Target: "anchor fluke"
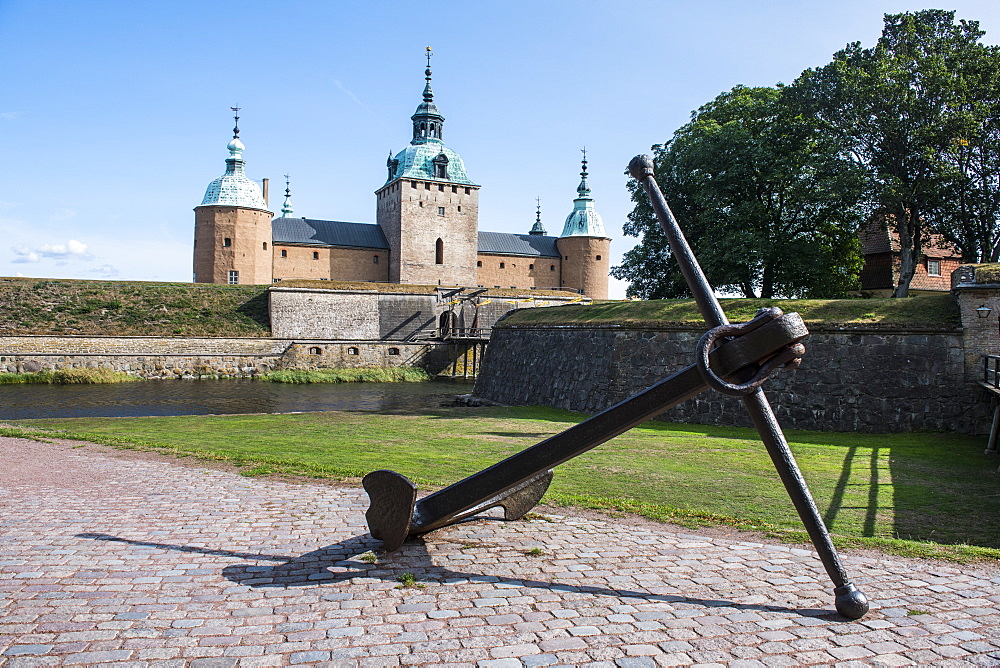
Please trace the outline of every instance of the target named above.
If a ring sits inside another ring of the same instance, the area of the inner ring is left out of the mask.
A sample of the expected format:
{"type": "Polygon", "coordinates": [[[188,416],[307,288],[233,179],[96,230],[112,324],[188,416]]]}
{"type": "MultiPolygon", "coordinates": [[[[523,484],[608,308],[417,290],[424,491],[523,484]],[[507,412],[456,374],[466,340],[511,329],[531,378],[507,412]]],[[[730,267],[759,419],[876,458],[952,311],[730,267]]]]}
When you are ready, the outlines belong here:
{"type": "Polygon", "coordinates": [[[376,470],[366,475],[362,481],[363,486],[370,498],[370,506],[366,513],[366,519],[372,536],[383,542],[383,549],[390,552],[400,548],[408,535],[417,493],[417,486],[403,475],[389,470],[376,470]]]}

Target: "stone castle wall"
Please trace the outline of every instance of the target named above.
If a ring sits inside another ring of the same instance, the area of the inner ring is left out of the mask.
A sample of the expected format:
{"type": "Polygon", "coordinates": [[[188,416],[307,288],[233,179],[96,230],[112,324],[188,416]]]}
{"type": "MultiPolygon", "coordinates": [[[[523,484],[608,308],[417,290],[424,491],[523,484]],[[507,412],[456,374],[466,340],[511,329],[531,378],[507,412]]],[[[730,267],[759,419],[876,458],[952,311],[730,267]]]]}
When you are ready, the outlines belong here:
{"type": "MultiPolygon", "coordinates": [[[[966,353],[961,331],[919,332],[894,331],[814,331],[805,342],[807,351],[800,369],[776,371],[763,386],[783,427],[796,429],[873,432],[931,430],[979,433],[988,426],[985,401],[966,369],[966,353]]],[[[514,327],[495,330],[474,391],[478,397],[511,405],[546,405],[593,414],[604,409],[693,363],[693,350],[703,331],[609,328],[572,326],[568,327],[514,327]]],[[[740,401],[709,390],[661,415],[671,421],[750,426],[740,401]]]]}
{"type": "Polygon", "coordinates": [[[101,368],[148,378],[194,378],[202,376],[251,377],[278,369],[310,369],[335,367],[420,366],[435,374],[446,370],[459,353],[452,345],[434,342],[423,343],[313,340],[300,342],[278,339],[214,338],[2,336],[0,340],[0,372],[26,372],[79,368],[101,368]]]}

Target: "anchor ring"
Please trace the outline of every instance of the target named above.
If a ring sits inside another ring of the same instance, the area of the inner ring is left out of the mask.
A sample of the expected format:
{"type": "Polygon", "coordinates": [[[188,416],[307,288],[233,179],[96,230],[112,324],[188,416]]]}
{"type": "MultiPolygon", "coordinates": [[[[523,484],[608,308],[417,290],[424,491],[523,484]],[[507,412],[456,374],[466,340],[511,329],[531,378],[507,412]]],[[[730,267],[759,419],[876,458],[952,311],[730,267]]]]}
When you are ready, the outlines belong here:
{"type": "Polygon", "coordinates": [[[772,371],[779,367],[797,367],[801,361],[801,357],[805,352],[805,346],[798,342],[783,349],[761,364],[751,379],[742,383],[730,383],[718,376],[709,366],[709,355],[715,344],[720,338],[741,336],[781,316],[783,312],[777,308],[760,309],[755,318],[747,323],[722,325],[709,330],[699,339],[696,349],[696,365],[705,383],[722,394],[730,396],[745,396],[753,393],[765,382],[772,371]]]}

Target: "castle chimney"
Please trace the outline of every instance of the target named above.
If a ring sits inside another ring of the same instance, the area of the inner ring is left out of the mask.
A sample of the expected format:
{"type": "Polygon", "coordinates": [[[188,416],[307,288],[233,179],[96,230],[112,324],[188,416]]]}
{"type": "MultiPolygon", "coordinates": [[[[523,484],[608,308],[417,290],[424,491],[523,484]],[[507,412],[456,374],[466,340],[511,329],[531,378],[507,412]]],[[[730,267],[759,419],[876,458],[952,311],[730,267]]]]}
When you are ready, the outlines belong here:
{"type": "Polygon", "coordinates": [[[268,206],[269,178],[262,178],[262,193],[264,201],[266,206],[268,206]]]}

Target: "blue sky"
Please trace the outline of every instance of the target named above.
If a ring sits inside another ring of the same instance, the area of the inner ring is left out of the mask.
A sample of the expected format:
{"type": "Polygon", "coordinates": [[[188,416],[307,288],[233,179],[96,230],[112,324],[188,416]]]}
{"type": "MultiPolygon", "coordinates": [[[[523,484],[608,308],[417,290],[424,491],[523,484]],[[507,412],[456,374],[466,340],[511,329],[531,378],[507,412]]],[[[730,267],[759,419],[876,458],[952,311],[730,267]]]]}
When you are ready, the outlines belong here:
{"type": "MultiPolygon", "coordinates": [[[[613,242],[612,264],[636,242],[620,233],[630,206],[623,173],[630,158],[669,138],[694,109],[735,85],[771,85],[792,80],[805,68],[823,65],[849,41],[871,45],[880,35],[883,14],[937,7],[956,10],[959,18],[979,20],[992,44],[1000,33],[1000,2],[971,0],[940,5],[854,0],[831,2],[706,0],[695,2],[637,0],[630,3],[508,0],[504,2],[266,2],[229,0],[150,2],[0,0],[0,202],[0,275],[190,281],[193,213],[210,181],[222,173],[232,124],[229,107],[239,103],[248,175],[271,178],[271,209],[280,209],[283,173],[290,173],[296,216],[374,223],[375,191],[384,181],[386,153],[400,150],[410,139],[409,117],[421,99],[424,46],[432,45],[435,99],[446,118],[443,140],[463,157],[470,177],[481,185],[480,229],[525,233],[534,221],[535,197],[541,197],[543,224],[557,235],[575,197],[581,147],[587,146],[593,194],[613,242]]],[[[613,281],[612,296],[623,296],[625,287],[613,281]]]]}

